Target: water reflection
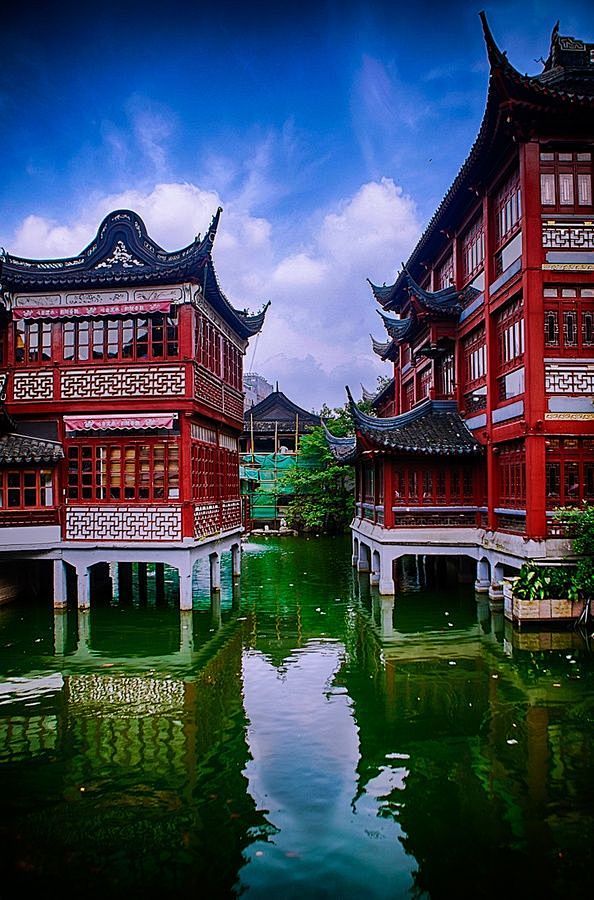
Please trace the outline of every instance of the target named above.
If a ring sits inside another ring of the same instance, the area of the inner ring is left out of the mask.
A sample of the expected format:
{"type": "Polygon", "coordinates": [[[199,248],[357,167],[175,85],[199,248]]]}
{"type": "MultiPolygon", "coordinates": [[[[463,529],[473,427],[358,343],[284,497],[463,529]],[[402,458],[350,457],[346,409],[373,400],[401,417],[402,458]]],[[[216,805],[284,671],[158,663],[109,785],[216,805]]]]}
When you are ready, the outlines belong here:
{"type": "Polygon", "coordinates": [[[465,585],[436,593],[411,564],[405,587],[394,602],[385,600],[351,569],[347,542],[306,540],[267,541],[246,547],[242,588],[227,581],[213,602],[201,592],[192,612],[180,612],[173,604],[99,605],[86,613],[53,612],[48,604],[0,609],[0,787],[3,797],[0,830],[4,851],[2,874],[5,894],[28,887],[50,893],[100,895],[171,893],[188,889],[209,897],[244,892],[256,897],[499,896],[503,883],[526,895],[584,894],[589,881],[594,802],[591,784],[594,678],[589,646],[576,631],[518,631],[503,622],[465,585]]]}

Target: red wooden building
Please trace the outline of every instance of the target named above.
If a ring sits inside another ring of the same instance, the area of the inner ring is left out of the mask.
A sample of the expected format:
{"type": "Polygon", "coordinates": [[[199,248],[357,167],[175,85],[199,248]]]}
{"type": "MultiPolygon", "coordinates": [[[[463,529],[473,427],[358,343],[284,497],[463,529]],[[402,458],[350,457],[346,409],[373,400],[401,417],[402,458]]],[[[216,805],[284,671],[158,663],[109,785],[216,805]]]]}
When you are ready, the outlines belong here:
{"type": "Polygon", "coordinates": [[[179,251],[166,252],[150,238],[141,219],[131,211],[119,210],[106,217],[92,243],[73,259],[33,260],[3,254],[0,272],[2,308],[0,347],[4,389],[2,433],[0,440],[0,550],[5,554],[55,558],[55,603],[65,601],[65,562],[77,569],[79,606],[89,605],[89,568],[96,562],[154,561],[171,563],[179,569],[181,606],[191,608],[191,571],[196,557],[209,554],[214,587],[218,584],[219,553],[233,548],[238,571],[240,522],[238,439],[243,427],[242,362],[249,338],[262,327],[265,311],[253,316],[232,306],[219,287],[211,255],[221,210],[217,212],[207,233],[179,251]]]}
{"type": "Polygon", "coordinates": [[[554,508],[594,500],[594,211],[592,189],[594,142],[594,45],[553,32],[549,54],[540,75],[520,75],[497,46],[482,15],[490,72],[486,110],[472,149],[394,284],[372,287],[387,334],[386,341],[373,340],[373,351],[393,366],[394,381],[375,398],[377,418],[363,415],[353,406],[357,435],[349,442],[329,439],[336,455],[357,465],[357,511],[353,526],[356,557],[361,568],[370,567],[383,592],[393,593],[392,561],[407,553],[467,554],[478,562],[477,587],[497,592],[505,566],[517,569],[526,558],[556,559],[568,550],[555,529],[554,508]]]}

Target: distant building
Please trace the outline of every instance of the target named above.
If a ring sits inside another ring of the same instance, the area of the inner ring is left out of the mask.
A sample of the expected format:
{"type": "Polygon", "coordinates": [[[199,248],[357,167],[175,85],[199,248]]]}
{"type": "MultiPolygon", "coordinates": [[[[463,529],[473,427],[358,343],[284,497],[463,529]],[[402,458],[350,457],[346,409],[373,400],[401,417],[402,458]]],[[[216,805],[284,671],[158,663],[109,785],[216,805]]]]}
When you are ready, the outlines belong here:
{"type": "Polygon", "coordinates": [[[328,438],[336,458],[354,463],[357,471],[356,516],[352,524],[355,557],[384,593],[394,593],[392,562],[407,554],[467,555],[477,561],[477,588],[499,597],[505,568],[517,571],[527,558],[543,562],[562,559],[569,549],[555,522],[554,508],[594,501],[594,256],[593,203],[594,45],[554,32],[542,73],[529,77],[518,72],[496,45],[483,14],[483,22],[490,73],[485,115],[472,149],[394,284],[372,287],[387,334],[386,341],[373,340],[373,352],[391,364],[394,378],[371,399],[378,417],[364,414],[352,404],[355,438],[328,438]]]}
{"type": "Polygon", "coordinates": [[[262,376],[256,373],[248,373],[243,376],[244,398],[244,409],[249,409],[262,401],[274,391],[273,386],[262,376]]]}
{"type": "Polygon", "coordinates": [[[232,549],[238,566],[241,525],[238,442],[243,425],[242,365],[249,338],[261,330],[265,311],[253,316],[232,307],[218,284],[211,256],[220,214],[216,214],[206,234],[178,252],[166,252],[150,238],[141,219],[132,211],[120,210],[107,215],[92,243],[74,258],[53,260],[24,259],[5,253],[0,258],[0,372],[3,409],[0,424],[0,556],[54,560],[55,577],[54,602],[65,602],[66,563],[77,571],[78,606],[89,606],[91,568],[98,562],[167,562],[180,570],[180,605],[191,609],[191,564],[201,555],[210,556],[213,587],[217,586],[220,551],[232,549]]]}
{"type": "Polygon", "coordinates": [[[240,438],[243,514],[245,527],[269,525],[276,528],[282,523],[291,495],[290,489],[282,481],[283,476],[299,463],[299,438],[312,427],[320,425],[320,417],[300,407],[287,398],[285,394],[277,389],[244,414],[244,430],[240,438]]]}

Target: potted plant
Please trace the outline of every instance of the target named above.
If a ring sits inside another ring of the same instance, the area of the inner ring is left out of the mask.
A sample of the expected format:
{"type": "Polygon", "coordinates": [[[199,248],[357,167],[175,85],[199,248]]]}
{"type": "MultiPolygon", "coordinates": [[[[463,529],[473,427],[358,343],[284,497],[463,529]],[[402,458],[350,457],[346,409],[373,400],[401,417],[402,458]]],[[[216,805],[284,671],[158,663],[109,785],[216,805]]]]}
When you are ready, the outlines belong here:
{"type": "Polygon", "coordinates": [[[535,620],[551,618],[551,602],[548,593],[548,587],[550,583],[550,578],[544,569],[530,563],[523,566],[513,588],[513,597],[514,601],[512,609],[514,618],[535,620]]]}

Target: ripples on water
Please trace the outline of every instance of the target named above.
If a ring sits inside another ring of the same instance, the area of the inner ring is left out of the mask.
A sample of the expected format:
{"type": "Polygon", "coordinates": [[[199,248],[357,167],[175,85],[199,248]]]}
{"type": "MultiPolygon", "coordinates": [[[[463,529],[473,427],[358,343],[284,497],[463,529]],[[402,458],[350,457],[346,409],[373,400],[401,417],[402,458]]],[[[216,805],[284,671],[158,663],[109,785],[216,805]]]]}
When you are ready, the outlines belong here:
{"type": "Polygon", "coordinates": [[[0,749],[2,896],[12,897],[29,887],[50,896],[168,896],[180,890],[208,898],[242,893],[256,897],[394,897],[581,896],[590,895],[594,798],[592,759],[594,696],[592,657],[587,642],[573,632],[515,632],[464,584],[430,591],[413,566],[404,578],[395,608],[352,573],[348,541],[270,539],[246,545],[241,591],[233,591],[227,571],[220,604],[211,605],[204,571],[196,573],[194,613],[180,613],[171,594],[168,607],[95,606],[89,614],[54,614],[49,602],[26,601],[0,610],[0,749]]]}

